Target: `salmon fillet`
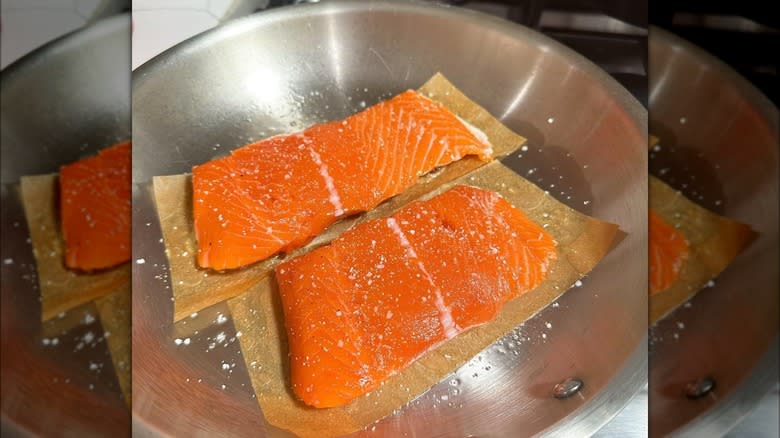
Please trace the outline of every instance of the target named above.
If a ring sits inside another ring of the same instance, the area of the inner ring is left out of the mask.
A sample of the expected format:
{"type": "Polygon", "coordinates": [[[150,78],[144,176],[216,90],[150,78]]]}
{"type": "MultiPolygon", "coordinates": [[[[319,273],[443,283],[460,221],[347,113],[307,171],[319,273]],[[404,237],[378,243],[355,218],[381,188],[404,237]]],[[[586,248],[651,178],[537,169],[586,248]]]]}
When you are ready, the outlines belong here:
{"type": "Polygon", "coordinates": [[[346,232],[330,244],[279,265],[276,270],[289,344],[292,390],[305,404],[320,408],[341,406],[376,388],[389,377],[410,365],[415,359],[462,332],[493,319],[506,302],[537,287],[546,277],[557,257],[556,243],[550,235],[496,193],[467,186],[456,187],[429,200],[410,204],[389,218],[367,221],[346,232]]]}
{"type": "Polygon", "coordinates": [[[466,124],[442,105],[412,91],[407,91],[343,120],[313,126],[296,134],[275,136],[234,150],[230,155],[193,167],[193,211],[199,266],[220,270],[242,267],[302,245],[339,218],[372,209],[383,201],[402,192],[415,183],[420,175],[469,155],[488,161],[493,151],[485,135],[466,124]]]}
{"type": "Polygon", "coordinates": [[[649,294],[653,295],[666,289],[677,280],[689,254],[689,247],[683,235],[651,209],[649,209],[649,237],[648,241],[649,255],[649,294]]]}
{"type": "Polygon", "coordinates": [[[102,150],[97,155],[61,167],[59,176],[61,229],[65,243],[65,264],[68,268],[89,271],[108,268],[129,261],[131,253],[130,236],[131,208],[131,142],[127,141],[102,150]]]}

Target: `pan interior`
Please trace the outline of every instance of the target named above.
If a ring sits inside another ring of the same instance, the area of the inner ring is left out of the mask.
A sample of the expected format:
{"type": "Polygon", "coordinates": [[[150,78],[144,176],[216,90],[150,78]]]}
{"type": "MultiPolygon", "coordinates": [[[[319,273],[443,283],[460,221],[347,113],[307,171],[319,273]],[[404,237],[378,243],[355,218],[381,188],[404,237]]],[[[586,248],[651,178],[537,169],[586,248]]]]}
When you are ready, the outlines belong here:
{"type": "Polygon", "coordinates": [[[314,123],[344,117],[401,91],[416,88],[438,71],[508,126],[529,139],[528,147],[505,160],[506,164],[579,211],[619,224],[628,235],[581,284],[542,312],[394,415],[376,424],[376,430],[394,436],[413,429],[426,436],[473,435],[590,434],[616,414],[645,381],[646,264],[632,254],[646,253],[646,117],[643,107],[609,77],[580,56],[533,31],[490,17],[453,8],[400,2],[329,2],[310,6],[278,9],[237,21],[171,49],[134,72],[134,257],[145,259],[134,275],[134,415],[139,428],[183,435],[194,426],[211,433],[224,432],[226,423],[236,433],[283,435],[263,421],[236,341],[208,349],[221,332],[228,341],[236,334],[231,324],[212,323],[228,310],[220,304],[174,328],[164,248],[149,185],[152,176],[189,172],[192,166],[229,152],[233,148],[271,135],[299,130],[314,123]],[[561,401],[552,397],[552,387],[571,376],[584,380],[583,396],[561,401]],[[176,338],[190,337],[189,348],[174,345],[176,338]]]}

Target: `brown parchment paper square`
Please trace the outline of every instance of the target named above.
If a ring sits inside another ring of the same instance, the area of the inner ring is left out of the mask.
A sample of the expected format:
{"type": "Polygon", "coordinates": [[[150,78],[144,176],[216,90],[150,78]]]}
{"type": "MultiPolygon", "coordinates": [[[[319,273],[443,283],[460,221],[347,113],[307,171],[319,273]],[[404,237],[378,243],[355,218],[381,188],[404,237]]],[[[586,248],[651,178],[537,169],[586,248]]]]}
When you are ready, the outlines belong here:
{"type": "Polygon", "coordinates": [[[738,254],[742,252],[753,240],[757,235],[748,225],[720,216],[696,204],[657,178],[649,176],[649,208],[654,211],[668,223],[676,227],[686,239],[689,245],[689,256],[681,271],[678,279],[668,288],[649,297],[649,324],[653,324],[692,297],[710,280],[724,270],[738,254]]]}
{"type": "Polygon", "coordinates": [[[291,431],[303,437],[317,437],[336,436],[357,431],[378,420],[410,401],[559,297],[576,281],[595,266],[609,250],[617,231],[617,226],[584,215],[564,205],[499,162],[493,162],[469,174],[442,186],[424,198],[433,196],[459,183],[496,191],[538,224],[542,224],[556,240],[559,258],[547,278],[540,286],[508,303],[494,320],[461,334],[420,358],[404,370],[388,379],[380,389],[361,397],[342,407],[326,409],[311,408],[298,401],[290,390],[288,348],[282,310],[274,276],[268,276],[243,295],[228,301],[236,329],[241,331],[240,344],[257,398],[265,417],[271,424],[291,431]]]}
{"type": "MultiPolygon", "coordinates": [[[[174,302],[174,322],[211,305],[239,295],[268,275],[285,256],[276,256],[245,268],[221,272],[199,268],[196,261],[197,249],[192,211],[192,194],[191,175],[158,176],[153,178],[154,197],[169,262],[174,302]]],[[[443,104],[452,112],[483,131],[492,143],[495,157],[503,156],[521,147],[527,139],[510,130],[477,104],[469,99],[438,72],[417,91],[443,104]]],[[[485,162],[473,157],[467,157],[425,176],[402,194],[387,201],[368,213],[339,221],[331,226],[305,246],[290,253],[287,257],[295,257],[331,240],[356,223],[367,218],[384,215],[398,207],[445,183],[483,166],[485,162]]]]}
{"type": "Polygon", "coordinates": [[[37,267],[38,280],[41,297],[41,319],[45,321],[61,313],[110,293],[125,285],[130,285],[130,263],[95,273],[79,273],[64,266],[64,241],[60,229],[58,209],[58,174],[23,176],[20,182],[21,197],[37,267]]]}
{"type": "Polygon", "coordinates": [[[106,341],[111,357],[114,369],[125,401],[129,408],[131,404],[131,288],[129,283],[126,283],[117,290],[96,300],[95,304],[103,328],[106,341]]]}
{"type": "Polygon", "coordinates": [[[97,310],[93,302],[89,302],[73,308],[62,314],[42,322],[41,327],[41,337],[56,337],[62,335],[79,326],[84,325],[86,320],[96,314],[97,310]]]}

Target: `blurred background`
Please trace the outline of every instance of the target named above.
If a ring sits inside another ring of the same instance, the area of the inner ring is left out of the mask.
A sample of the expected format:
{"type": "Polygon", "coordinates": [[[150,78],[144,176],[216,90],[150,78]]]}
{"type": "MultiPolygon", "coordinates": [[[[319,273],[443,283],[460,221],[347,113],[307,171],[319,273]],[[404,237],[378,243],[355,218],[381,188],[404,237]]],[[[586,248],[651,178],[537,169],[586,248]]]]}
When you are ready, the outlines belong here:
{"type": "Polygon", "coordinates": [[[717,0],[707,1],[683,0],[674,2],[659,2],[651,1],[650,14],[651,23],[665,29],[686,40],[704,49],[730,66],[777,105],[778,104],[777,49],[780,45],[780,29],[778,25],[778,17],[772,2],[754,1],[731,1],[717,0]]]}
{"type": "Polygon", "coordinates": [[[780,33],[777,15],[770,1],[670,1],[650,1],[649,76],[649,132],[661,139],[658,147],[650,151],[650,172],[702,206],[718,214],[746,223],[759,232],[758,239],[702,291],[650,330],[650,436],[663,436],[671,432],[699,436],[713,436],[778,438],[778,433],[778,282],[777,278],[778,124],[777,50],[780,33]],[[712,383],[704,397],[692,400],[682,387],[695,381],[712,383]]]}
{"type": "MultiPolygon", "coordinates": [[[[20,185],[20,177],[55,173],[63,165],[94,154],[99,150],[130,137],[130,0],[3,0],[0,4],[0,39],[2,66],[0,86],[0,206],[0,284],[2,332],[0,354],[2,376],[0,434],[4,437],[53,436],[130,436],[130,414],[117,377],[118,369],[129,370],[130,362],[119,362],[115,369],[109,345],[123,339],[115,329],[113,339],[101,316],[103,312],[94,301],[65,311],[43,322],[38,266],[34,255],[33,242],[24,208],[20,185]]],[[[52,198],[57,199],[55,185],[51,188],[52,198]]],[[[82,274],[69,271],[74,277],[82,274]]]]}
{"type": "Polygon", "coordinates": [[[75,0],[71,1],[53,0],[3,0],[0,4],[0,60],[0,69],[4,68],[21,57],[48,42],[89,24],[101,18],[130,10],[131,0],[75,0]]]}

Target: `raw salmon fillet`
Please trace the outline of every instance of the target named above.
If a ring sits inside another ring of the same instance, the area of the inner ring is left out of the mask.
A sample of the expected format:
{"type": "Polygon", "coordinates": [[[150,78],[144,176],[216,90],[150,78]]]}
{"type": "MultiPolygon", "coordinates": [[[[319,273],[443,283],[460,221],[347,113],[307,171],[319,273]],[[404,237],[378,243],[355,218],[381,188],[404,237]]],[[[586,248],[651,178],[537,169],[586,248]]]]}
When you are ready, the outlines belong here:
{"type": "Polygon", "coordinates": [[[127,141],[102,150],[97,155],[61,167],[59,179],[60,189],[60,211],[62,232],[65,243],[65,264],[68,268],[89,271],[107,268],[129,261],[131,255],[130,234],[131,210],[131,143],[127,141]]]}
{"type": "Polygon", "coordinates": [[[383,201],[402,192],[415,183],[420,175],[469,155],[475,155],[486,161],[491,158],[492,148],[484,134],[466,124],[442,105],[411,90],[343,120],[317,125],[295,134],[275,136],[234,150],[231,155],[193,167],[193,211],[199,266],[220,270],[241,267],[267,258],[278,252],[290,250],[302,245],[339,218],[372,209],[383,201]]]}
{"type": "Polygon", "coordinates": [[[464,331],[493,319],[506,302],[538,286],[546,277],[557,256],[556,243],[550,235],[496,193],[467,186],[456,187],[429,200],[410,204],[389,218],[367,221],[346,232],[330,244],[279,265],[276,270],[289,344],[292,390],[307,405],[321,408],[341,406],[368,392],[427,352],[464,331]]]}
{"type": "Polygon", "coordinates": [[[649,210],[649,237],[648,241],[649,255],[649,294],[653,295],[666,289],[677,280],[689,254],[689,247],[684,237],[681,233],[652,210],[649,210]]]}

